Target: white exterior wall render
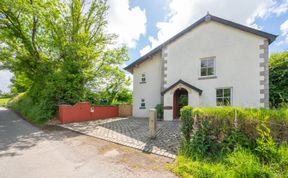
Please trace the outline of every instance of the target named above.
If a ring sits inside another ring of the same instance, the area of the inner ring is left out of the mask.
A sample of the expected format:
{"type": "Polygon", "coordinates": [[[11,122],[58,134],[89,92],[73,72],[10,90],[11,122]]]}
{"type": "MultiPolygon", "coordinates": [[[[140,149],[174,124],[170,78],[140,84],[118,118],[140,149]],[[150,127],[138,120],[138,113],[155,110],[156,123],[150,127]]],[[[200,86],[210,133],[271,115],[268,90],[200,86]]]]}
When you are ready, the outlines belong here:
{"type": "Polygon", "coordinates": [[[262,52],[259,47],[265,39],[249,33],[211,21],[209,21],[200,25],[191,31],[187,33],[175,41],[168,45],[167,51],[167,86],[170,86],[180,79],[202,90],[201,100],[199,102],[199,107],[216,107],[216,88],[231,87],[232,89],[232,106],[251,107],[260,108],[260,66],[259,67],[260,59],[259,54],[262,52]],[[215,78],[207,79],[200,78],[200,58],[215,56],[215,67],[216,73],[215,78]]]}
{"type": "Polygon", "coordinates": [[[161,58],[160,53],[157,53],[157,54],[148,59],[137,67],[136,66],[133,70],[133,116],[136,117],[148,117],[149,110],[150,108],[154,108],[156,105],[161,103],[161,68],[162,66],[160,58],[161,58]],[[141,101],[141,99],[145,99],[145,109],[140,109],[141,101]],[[146,78],[146,83],[141,84],[141,78],[142,74],[145,74],[146,78]]]}
{"type": "MultiPolygon", "coordinates": [[[[263,98],[263,83],[259,82],[264,79],[263,75],[260,75],[264,64],[260,54],[263,53],[263,45],[266,39],[256,35],[212,21],[209,21],[201,24],[189,32],[180,37],[166,46],[156,54],[133,68],[133,115],[136,117],[148,117],[148,110],[154,107],[161,102],[161,89],[165,89],[181,79],[186,82],[202,90],[202,96],[192,89],[189,95],[189,105],[196,107],[216,107],[216,88],[232,88],[232,106],[247,107],[252,107],[256,108],[263,107],[260,100],[263,98]],[[215,77],[208,79],[200,78],[200,58],[215,57],[215,77]],[[139,109],[142,98],[146,100],[146,109],[139,109]],[[140,84],[141,76],[144,72],[146,76],[146,84],[140,84]]],[[[173,107],[173,91],[177,89],[177,86],[164,94],[164,107],[173,107]]],[[[164,112],[164,120],[173,120],[173,109],[166,109],[164,112]]]]}

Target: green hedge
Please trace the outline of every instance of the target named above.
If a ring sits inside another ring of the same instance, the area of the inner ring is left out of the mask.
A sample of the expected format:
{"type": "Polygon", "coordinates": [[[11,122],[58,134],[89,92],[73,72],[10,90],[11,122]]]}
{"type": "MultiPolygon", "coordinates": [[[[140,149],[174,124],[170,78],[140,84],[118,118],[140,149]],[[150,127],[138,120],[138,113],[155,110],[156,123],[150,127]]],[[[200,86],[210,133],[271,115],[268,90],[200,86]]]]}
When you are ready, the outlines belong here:
{"type": "Polygon", "coordinates": [[[236,128],[248,136],[254,139],[258,137],[256,126],[263,122],[271,129],[271,133],[274,139],[278,141],[288,141],[288,109],[286,108],[272,110],[268,109],[247,109],[231,107],[225,107],[223,108],[193,108],[191,118],[195,117],[198,119],[207,119],[210,125],[214,125],[213,129],[216,133],[221,134],[225,133],[227,131],[232,128],[236,128]]]}

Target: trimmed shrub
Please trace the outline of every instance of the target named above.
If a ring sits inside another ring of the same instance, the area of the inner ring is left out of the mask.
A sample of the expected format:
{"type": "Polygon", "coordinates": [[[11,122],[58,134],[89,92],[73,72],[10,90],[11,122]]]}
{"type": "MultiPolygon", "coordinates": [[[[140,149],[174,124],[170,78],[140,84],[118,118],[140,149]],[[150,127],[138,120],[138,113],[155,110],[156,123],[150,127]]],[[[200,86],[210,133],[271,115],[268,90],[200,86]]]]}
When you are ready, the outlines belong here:
{"type": "Polygon", "coordinates": [[[232,128],[237,128],[241,132],[250,138],[257,139],[259,135],[256,127],[263,122],[271,129],[271,134],[274,139],[280,142],[283,141],[288,141],[288,109],[286,108],[276,110],[262,109],[246,109],[230,107],[226,107],[222,108],[194,108],[192,111],[194,118],[195,116],[199,119],[207,119],[209,124],[213,129],[214,134],[219,137],[224,134],[224,135],[231,131],[232,128]]]}

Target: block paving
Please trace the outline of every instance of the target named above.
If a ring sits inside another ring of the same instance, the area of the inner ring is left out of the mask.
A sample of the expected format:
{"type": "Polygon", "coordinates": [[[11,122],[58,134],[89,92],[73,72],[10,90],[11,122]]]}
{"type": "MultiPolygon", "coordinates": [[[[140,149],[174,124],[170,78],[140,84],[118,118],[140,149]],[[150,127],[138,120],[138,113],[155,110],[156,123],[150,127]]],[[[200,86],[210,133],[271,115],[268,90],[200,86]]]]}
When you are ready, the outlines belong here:
{"type": "Polygon", "coordinates": [[[174,159],[176,157],[177,151],[180,141],[180,135],[181,121],[157,121],[157,131],[155,139],[150,139],[148,135],[148,118],[114,118],[112,119],[100,120],[75,123],[63,124],[58,125],[60,126],[84,134],[123,145],[141,150],[145,152],[153,153],[159,155],[172,158],[174,159]]]}

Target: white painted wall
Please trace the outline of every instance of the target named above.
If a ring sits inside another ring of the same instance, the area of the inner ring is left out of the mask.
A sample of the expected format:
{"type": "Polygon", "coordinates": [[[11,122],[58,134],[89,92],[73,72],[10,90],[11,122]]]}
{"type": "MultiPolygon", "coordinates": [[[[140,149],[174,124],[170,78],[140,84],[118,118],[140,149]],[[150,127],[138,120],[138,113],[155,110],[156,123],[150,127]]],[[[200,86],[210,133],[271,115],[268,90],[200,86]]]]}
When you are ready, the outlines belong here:
{"type": "Polygon", "coordinates": [[[151,58],[142,63],[133,69],[133,116],[136,117],[148,117],[149,110],[150,108],[154,108],[156,105],[161,103],[161,67],[162,67],[160,58],[161,58],[160,52],[151,58]],[[141,99],[144,98],[146,103],[146,109],[140,109],[141,99]],[[146,83],[142,84],[140,84],[141,79],[141,75],[144,73],[146,76],[146,83]]]}
{"type": "MultiPolygon", "coordinates": [[[[173,106],[173,94],[172,94],[169,92],[168,92],[164,94],[164,106],[173,106]]],[[[169,121],[173,120],[173,108],[171,109],[164,109],[163,115],[164,119],[164,120],[168,120],[169,121]]]]}
{"type": "Polygon", "coordinates": [[[203,23],[191,31],[187,33],[175,41],[168,45],[167,52],[168,52],[167,61],[167,83],[166,87],[168,87],[181,79],[190,84],[204,91],[203,92],[199,104],[200,107],[216,107],[216,88],[229,87],[233,87],[232,106],[253,107],[260,107],[260,69],[259,65],[260,61],[259,55],[262,51],[259,49],[259,45],[263,44],[265,39],[255,35],[230,27],[211,21],[209,22],[203,23]],[[216,56],[216,79],[211,79],[199,80],[200,72],[200,58],[209,57],[211,56],[216,56]]]}
{"type": "MultiPolygon", "coordinates": [[[[167,81],[165,88],[169,87],[180,79],[204,91],[200,97],[197,92],[193,91],[189,95],[189,105],[196,107],[216,107],[216,88],[232,87],[232,105],[243,107],[263,107],[260,102],[261,95],[260,90],[262,86],[259,81],[264,79],[260,77],[260,70],[264,70],[259,65],[263,60],[258,55],[264,51],[259,48],[266,39],[216,22],[210,21],[200,25],[168,45],[167,48],[166,64],[167,68],[165,80],[167,81]],[[217,78],[209,79],[199,80],[200,74],[200,58],[216,56],[216,74],[217,78]]],[[[134,80],[133,83],[133,112],[135,117],[147,117],[149,108],[155,107],[161,100],[161,58],[160,52],[151,58],[142,63],[133,69],[134,80]],[[139,84],[143,72],[147,77],[147,84],[139,84]],[[146,104],[146,109],[140,109],[141,98],[145,98],[146,104]]],[[[173,106],[173,93],[167,92],[164,96],[164,106],[173,106]]],[[[164,120],[171,120],[173,116],[173,110],[164,110],[164,120]]]]}

